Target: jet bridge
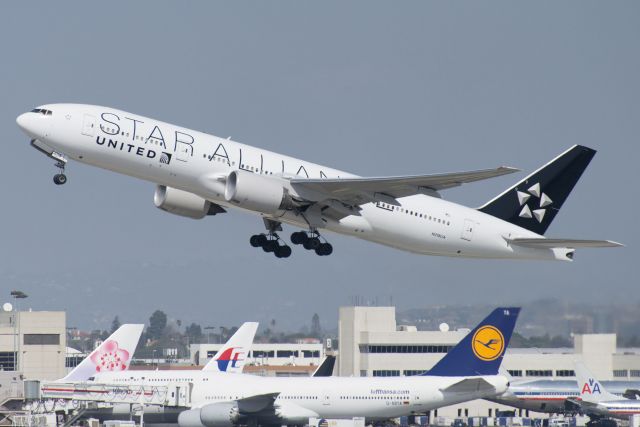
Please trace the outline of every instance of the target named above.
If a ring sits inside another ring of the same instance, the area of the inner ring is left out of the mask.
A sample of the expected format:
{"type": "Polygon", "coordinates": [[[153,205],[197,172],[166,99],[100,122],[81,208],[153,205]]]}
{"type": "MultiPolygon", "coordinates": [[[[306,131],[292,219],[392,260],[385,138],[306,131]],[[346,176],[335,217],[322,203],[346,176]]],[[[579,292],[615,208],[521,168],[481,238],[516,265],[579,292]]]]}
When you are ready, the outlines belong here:
{"type": "Polygon", "coordinates": [[[87,382],[42,382],[39,388],[39,396],[29,396],[33,399],[46,400],[52,399],[79,402],[103,402],[116,404],[121,403],[180,407],[190,407],[193,384],[189,382],[179,382],[162,385],[130,385],[87,382]]]}

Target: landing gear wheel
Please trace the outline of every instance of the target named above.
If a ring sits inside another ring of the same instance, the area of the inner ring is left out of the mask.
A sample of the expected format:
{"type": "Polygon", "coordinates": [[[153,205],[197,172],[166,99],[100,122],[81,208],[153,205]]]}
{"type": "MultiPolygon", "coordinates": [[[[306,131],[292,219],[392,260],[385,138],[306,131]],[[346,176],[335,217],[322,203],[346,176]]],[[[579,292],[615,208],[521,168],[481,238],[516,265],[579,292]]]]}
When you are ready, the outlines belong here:
{"type": "Polygon", "coordinates": [[[57,185],[62,185],[66,183],[67,182],[67,178],[65,174],[62,173],[54,175],[53,180],[53,182],[57,185]]]}
{"type": "Polygon", "coordinates": [[[303,244],[308,238],[305,232],[299,231],[301,232],[295,232],[291,234],[291,242],[296,245],[303,244]]]}
{"type": "Polygon", "coordinates": [[[267,240],[263,246],[262,247],[265,252],[275,252],[275,251],[278,247],[279,246],[277,240],[267,240]]]}
{"type": "Polygon", "coordinates": [[[262,247],[267,241],[266,235],[262,234],[258,234],[260,235],[255,235],[251,236],[250,241],[251,246],[254,247],[262,247]]]}
{"type": "Polygon", "coordinates": [[[285,245],[281,246],[280,247],[279,245],[275,248],[274,253],[277,258],[288,258],[291,254],[292,252],[291,247],[285,245]]]}
{"type": "Polygon", "coordinates": [[[320,256],[327,256],[331,254],[333,250],[332,245],[328,243],[321,243],[315,250],[316,254],[320,256]]]}

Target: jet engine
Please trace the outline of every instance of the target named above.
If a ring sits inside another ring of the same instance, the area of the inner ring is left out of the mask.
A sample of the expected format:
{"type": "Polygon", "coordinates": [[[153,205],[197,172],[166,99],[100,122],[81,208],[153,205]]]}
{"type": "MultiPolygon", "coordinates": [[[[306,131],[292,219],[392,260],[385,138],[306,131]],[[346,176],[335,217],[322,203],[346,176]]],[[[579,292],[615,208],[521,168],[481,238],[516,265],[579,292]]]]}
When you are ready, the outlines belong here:
{"type": "Polygon", "coordinates": [[[225,210],[220,206],[202,198],[192,193],[162,185],[158,185],[155,190],[154,201],[155,206],[167,212],[177,215],[187,217],[194,219],[201,219],[206,216],[225,212],[225,210]]]}
{"type": "Polygon", "coordinates": [[[303,425],[308,423],[309,418],[312,418],[320,416],[316,412],[288,402],[283,402],[276,407],[275,414],[283,423],[290,424],[296,424],[303,425]]]}
{"type": "Polygon", "coordinates": [[[239,417],[238,405],[234,402],[220,402],[206,405],[199,409],[194,409],[181,412],[178,418],[178,423],[179,427],[231,427],[237,424],[239,417]]]}
{"type": "Polygon", "coordinates": [[[249,210],[271,214],[290,208],[294,206],[294,202],[285,187],[283,181],[277,178],[258,175],[253,173],[240,170],[236,170],[231,172],[227,177],[225,191],[225,200],[238,206],[249,210]]]}

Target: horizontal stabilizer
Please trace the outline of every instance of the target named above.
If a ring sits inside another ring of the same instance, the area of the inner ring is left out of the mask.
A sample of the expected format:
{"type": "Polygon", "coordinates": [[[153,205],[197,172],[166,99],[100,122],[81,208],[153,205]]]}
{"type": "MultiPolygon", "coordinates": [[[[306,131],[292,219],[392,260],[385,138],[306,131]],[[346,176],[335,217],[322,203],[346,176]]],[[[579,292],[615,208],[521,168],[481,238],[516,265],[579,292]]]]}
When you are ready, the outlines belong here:
{"type": "Polygon", "coordinates": [[[625,245],[609,240],[593,240],[571,239],[564,239],[552,238],[548,239],[544,238],[514,238],[512,239],[506,239],[510,244],[524,247],[545,249],[546,248],[550,249],[555,248],[589,248],[612,247],[620,247],[625,245]]]}
{"type": "Polygon", "coordinates": [[[499,167],[495,169],[490,169],[442,174],[381,177],[326,178],[322,179],[292,178],[290,182],[294,189],[307,189],[325,195],[327,199],[335,199],[347,202],[351,202],[362,197],[362,193],[381,193],[395,198],[424,193],[424,189],[438,191],[485,179],[492,178],[519,171],[518,169],[507,167],[499,167]]]}
{"type": "Polygon", "coordinates": [[[447,392],[459,394],[468,393],[473,393],[481,391],[490,391],[494,390],[494,386],[482,378],[467,378],[456,383],[441,390],[443,392],[447,392]]]}

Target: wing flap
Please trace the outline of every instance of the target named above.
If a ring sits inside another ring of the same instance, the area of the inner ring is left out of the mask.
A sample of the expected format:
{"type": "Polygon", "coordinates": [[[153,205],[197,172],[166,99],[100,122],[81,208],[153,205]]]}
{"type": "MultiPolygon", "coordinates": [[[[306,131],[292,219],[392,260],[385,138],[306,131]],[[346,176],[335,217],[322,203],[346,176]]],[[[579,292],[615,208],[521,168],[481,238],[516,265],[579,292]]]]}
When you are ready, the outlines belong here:
{"type": "Polygon", "coordinates": [[[254,413],[262,411],[273,406],[274,403],[280,393],[275,391],[274,393],[270,393],[252,396],[240,399],[237,400],[238,408],[241,413],[245,414],[250,413],[254,413]]]}
{"type": "Polygon", "coordinates": [[[494,386],[482,378],[467,378],[453,384],[441,390],[442,392],[461,393],[472,393],[482,391],[489,391],[494,390],[494,386]]]}
{"type": "Polygon", "coordinates": [[[515,238],[506,240],[511,244],[531,248],[546,248],[550,249],[555,248],[589,248],[612,247],[620,247],[625,245],[609,240],[588,240],[580,239],[542,238],[515,238]]]}
{"type": "Polygon", "coordinates": [[[440,174],[385,177],[355,178],[334,178],[320,179],[292,178],[290,182],[293,188],[304,189],[325,195],[329,199],[335,199],[345,201],[350,201],[354,199],[364,199],[363,194],[373,195],[379,193],[396,198],[423,193],[435,192],[473,182],[496,177],[516,172],[518,169],[503,166],[498,168],[472,171],[440,174]]]}

